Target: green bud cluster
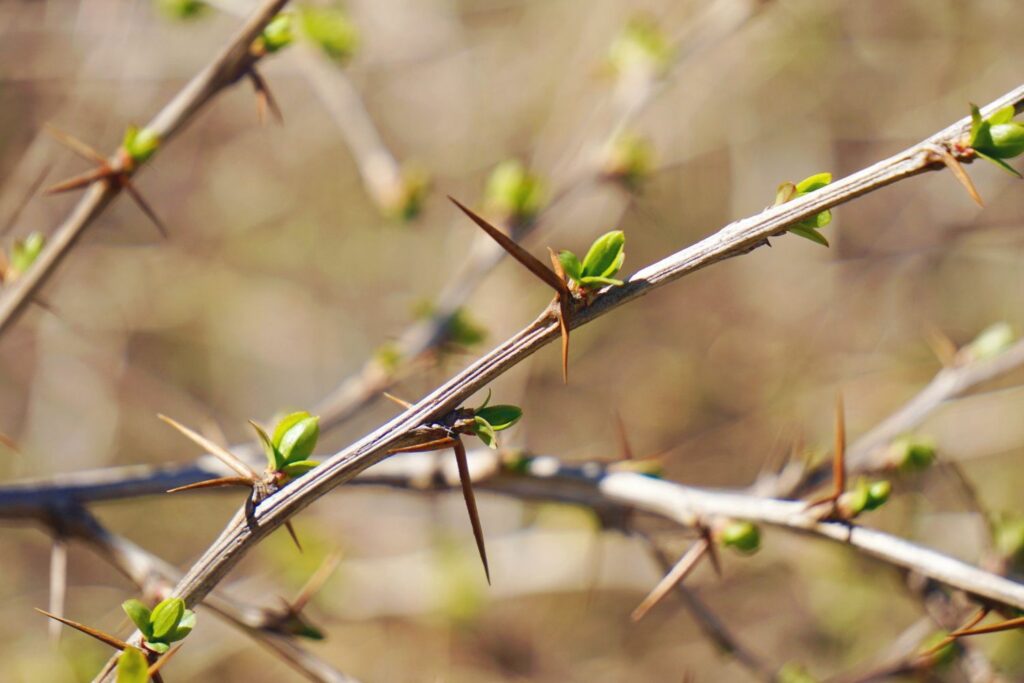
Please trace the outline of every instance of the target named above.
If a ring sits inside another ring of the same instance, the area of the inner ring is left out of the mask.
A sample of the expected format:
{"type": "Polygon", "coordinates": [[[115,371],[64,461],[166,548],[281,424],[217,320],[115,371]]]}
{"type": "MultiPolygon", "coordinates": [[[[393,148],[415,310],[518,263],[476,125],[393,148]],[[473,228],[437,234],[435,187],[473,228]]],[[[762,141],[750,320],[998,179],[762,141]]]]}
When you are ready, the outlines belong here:
{"type": "Polygon", "coordinates": [[[160,602],[151,610],[138,600],[130,599],[121,604],[123,610],[143,635],[145,647],[157,653],[166,653],[172,643],[183,639],[190,634],[196,623],[196,617],[194,612],[185,608],[185,603],[179,598],[169,598],[160,602]]]}
{"type": "Polygon", "coordinates": [[[359,33],[355,26],[344,11],[337,7],[317,7],[311,6],[302,8],[299,13],[301,27],[305,36],[320,48],[328,57],[340,63],[347,62],[355,53],[359,44],[359,33]]]}
{"type": "Polygon", "coordinates": [[[319,435],[319,418],[303,411],[289,414],[279,421],[271,436],[254,424],[267,458],[269,471],[283,475],[286,480],[299,477],[316,467],[320,463],[309,459],[315,448],[319,435]]]}
{"type": "Polygon", "coordinates": [[[150,159],[160,146],[160,138],[155,132],[147,128],[140,129],[135,126],[128,126],[123,137],[122,147],[135,164],[140,164],[150,159]]]}
{"type": "Polygon", "coordinates": [[[497,449],[498,445],[496,433],[509,428],[521,419],[523,412],[519,407],[512,405],[500,405],[488,406],[490,395],[481,406],[474,410],[473,425],[473,430],[476,436],[487,446],[492,449],[497,449]]]}
{"type": "Polygon", "coordinates": [[[983,120],[978,106],[971,104],[972,125],[968,143],[977,155],[997,165],[1018,178],[1021,174],[1003,160],[1024,154],[1024,124],[1012,120],[1016,114],[1014,105],[1008,105],[983,120]]]}
{"type": "Polygon", "coordinates": [[[492,172],[485,187],[484,201],[487,211],[521,224],[530,222],[545,205],[547,192],[545,185],[539,176],[527,171],[518,160],[507,160],[500,163],[492,172]]]}
{"type": "Polygon", "coordinates": [[[596,290],[608,285],[619,286],[624,282],[614,278],[622,266],[625,257],[624,246],[625,237],[623,231],[615,230],[602,235],[592,244],[582,262],[572,251],[564,250],[559,253],[558,259],[566,276],[577,289],[596,290]]]}
{"type": "Polygon", "coordinates": [[[718,540],[724,546],[743,554],[752,554],[760,550],[761,540],[759,527],[751,522],[743,520],[729,520],[718,532],[718,540]]]}
{"type": "MultiPolygon", "coordinates": [[[[778,186],[774,206],[780,205],[808,194],[828,185],[832,180],[832,174],[826,172],[813,175],[797,183],[785,182],[778,186]]],[[[825,210],[808,219],[804,220],[789,228],[789,232],[800,236],[827,247],[829,246],[827,239],[818,231],[829,224],[832,219],[831,211],[825,210]]]]}

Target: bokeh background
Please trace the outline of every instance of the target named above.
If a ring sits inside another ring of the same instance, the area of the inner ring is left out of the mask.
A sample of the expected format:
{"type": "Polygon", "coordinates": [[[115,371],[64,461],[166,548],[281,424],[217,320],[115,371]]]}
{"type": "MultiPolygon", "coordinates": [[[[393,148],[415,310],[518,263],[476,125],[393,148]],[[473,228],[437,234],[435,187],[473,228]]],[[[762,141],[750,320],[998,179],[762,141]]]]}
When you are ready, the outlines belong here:
{"type": "MultiPolygon", "coordinates": [[[[406,328],[467,259],[477,234],[443,197],[447,193],[479,206],[488,174],[502,160],[517,158],[545,180],[549,198],[573,186],[525,243],[539,255],[547,245],[583,252],[594,237],[616,226],[627,232],[626,274],[772,203],[777,184],[827,170],[841,177],[916,142],[1021,83],[1023,5],[1015,0],[712,0],[616,2],[609,0],[348,0],[344,7],[361,37],[351,61],[313,65],[286,50],[261,66],[284,112],[284,125],[258,126],[251,87],[243,82],[218,97],[139,175],[138,184],[171,231],[162,241],[135,206],[121,198],[99,218],[18,324],[0,339],[0,430],[17,440],[21,453],[0,452],[3,482],[116,465],[188,461],[198,450],[155,419],[157,411],[194,425],[217,425],[232,444],[251,438],[245,420],[313,406],[406,328]],[[628,128],[654,144],[654,171],[634,194],[614,183],[577,183],[631,95],[608,63],[609,47],[632,17],[644,12],[672,42],[684,41],[712,5],[751,17],[681,56],[628,128]],[[383,214],[362,180],[349,137],[315,88],[310,69],[348,79],[394,157],[429,173],[433,181],[419,216],[408,223],[383,214]]],[[[836,209],[827,249],[792,236],[687,278],[574,332],[570,384],[562,386],[557,350],[548,347],[494,383],[496,398],[523,406],[526,416],[504,443],[573,460],[618,458],[615,414],[620,415],[637,454],[663,454],[666,477],[695,485],[742,487],[798,444],[824,453],[831,441],[833,396],[844,392],[851,437],[865,432],[923,386],[941,366],[926,341],[935,329],[962,345],[995,321],[1024,326],[1020,182],[989,164],[969,168],[987,205],[979,210],[947,172],[915,178],[836,209]]],[[[266,604],[295,591],[326,554],[340,548],[343,563],[310,608],[329,639],[309,647],[343,670],[368,681],[593,681],[752,680],[746,670],[708,644],[680,603],[669,600],[636,626],[627,615],[660,575],[641,542],[616,533],[600,534],[588,510],[479,495],[495,585],[484,584],[460,496],[349,487],[321,500],[296,519],[307,550],[298,557],[284,534],[274,534],[224,584],[235,595],[266,604]]],[[[0,1],[0,221],[13,214],[42,172],[51,182],[84,169],[82,163],[41,132],[48,121],[109,152],[127,124],[147,121],[229,38],[240,19],[215,8],[190,21],[174,21],[152,3],[127,0],[0,1]]],[[[923,611],[895,572],[834,545],[767,529],[762,552],[750,558],[727,557],[724,580],[702,566],[690,581],[737,636],[775,665],[798,660],[819,677],[866,669],[923,611]]],[[[46,606],[49,538],[39,527],[0,526],[0,679],[14,681],[88,680],[109,652],[70,631],[54,651],[34,606],[46,606]]],[[[919,431],[937,440],[941,458],[959,461],[988,510],[1023,514],[1024,397],[1019,372],[941,408],[919,431]]],[[[230,492],[121,501],[93,508],[108,526],[184,569],[201,553],[237,508],[241,494],[230,492]]],[[[984,527],[948,474],[937,471],[895,480],[894,501],[867,522],[974,562],[984,546],[984,527]]],[[[484,342],[417,368],[394,391],[414,399],[535,317],[550,294],[516,264],[505,262],[489,275],[468,301],[467,314],[487,332],[484,342]]],[[[296,674],[229,627],[201,615],[199,628],[167,672],[171,680],[298,680],[296,674]]],[[[88,549],[71,546],[67,615],[119,633],[127,632],[118,607],[135,589],[88,549]]],[[[32,196],[4,239],[55,228],[76,198],[32,196]]],[[[395,414],[395,406],[378,400],[321,438],[323,454],[344,446],[395,414]]],[[[1021,637],[1011,633],[980,643],[1009,681],[1024,677],[1021,637]]],[[[678,553],[682,538],[655,523],[667,551],[678,553]]]]}

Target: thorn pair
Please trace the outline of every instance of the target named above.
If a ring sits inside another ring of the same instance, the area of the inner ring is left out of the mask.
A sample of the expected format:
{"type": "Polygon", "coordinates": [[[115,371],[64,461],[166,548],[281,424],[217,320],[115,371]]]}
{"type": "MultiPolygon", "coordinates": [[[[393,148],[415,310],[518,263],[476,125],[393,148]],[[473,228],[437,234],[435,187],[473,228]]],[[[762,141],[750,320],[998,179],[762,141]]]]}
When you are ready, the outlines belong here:
{"type": "Polygon", "coordinates": [[[79,156],[87,161],[97,164],[93,169],[58,183],[46,189],[44,194],[56,194],[80,189],[98,181],[106,181],[125,191],[155,226],[163,238],[167,238],[168,232],[164,224],[131,180],[131,174],[137,168],[137,163],[123,146],[118,149],[116,162],[112,164],[93,148],[69,134],[47,123],[46,130],[52,137],[79,156]]]}
{"type": "Polygon", "coordinates": [[[552,304],[560,330],[562,342],[562,362],[563,382],[568,383],[569,326],[568,320],[572,312],[572,306],[575,298],[569,286],[563,267],[556,254],[549,248],[550,257],[553,269],[549,268],[502,231],[449,195],[448,198],[502,248],[537,277],[555,291],[555,298],[552,304]]]}
{"type": "MultiPolygon", "coordinates": [[[[122,652],[129,649],[140,649],[118,638],[100,630],[46,611],[35,607],[36,611],[55,621],[75,629],[122,652]]],[[[148,674],[155,683],[164,683],[159,670],[181,649],[182,643],[170,649],[165,655],[154,660],[152,659],[157,653],[147,650],[142,651],[150,663],[148,669],[148,674]]]]}
{"type": "MultiPolygon", "coordinates": [[[[264,500],[278,484],[276,474],[269,471],[261,475],[247,463],[217,443],[169,417],[161,414],[159,418],[218,459],[238,475],[202,481],[170,489],[166,492],[173,493],[189,490],[230,486],[243,486],[251,489],[252,493],[246,504],[254,507],[264,500]]],[[[303,551],[292,522],[289,520],[285,522],[285,527],[298,550],[303,551]]],[[[250,421],[254,428],[261,430],[255,422],[250,421]]]]}
{"type": "Polygon", "coordinates": [[[919,655],[923,660],[931,657],[951,643],[962,637],[995,633],[1024,628],[1024,617],[1019,617],[1006,620],[987,626],[980,627],[976,626],[990,613],[989,607],[982,607],[959,628],[949,633],[947,637],[943,639],[936,644],[919,655]]]}

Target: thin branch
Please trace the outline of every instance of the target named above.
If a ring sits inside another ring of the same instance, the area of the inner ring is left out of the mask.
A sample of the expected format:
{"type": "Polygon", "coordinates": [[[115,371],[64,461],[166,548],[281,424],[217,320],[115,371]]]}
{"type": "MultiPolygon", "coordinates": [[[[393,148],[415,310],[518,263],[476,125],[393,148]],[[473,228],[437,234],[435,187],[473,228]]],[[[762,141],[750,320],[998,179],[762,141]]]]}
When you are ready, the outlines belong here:
{"type": "MultiPolygon", "coordinates": [[[[251,45],[266,25],[286,4],[288,0],[265,0],[209,65],[193,78],[145,127],[154,133],[164,145],[204,106],[218,93],[235,82],[248,71],[258,58],[250,50],[251,45]]],[[[90,185],[71,212],[49,238],[47,244],[31,267],[14,282],[0,290],[0,334],[6,329],[66,256],[84,231],[118,195],[123,187],[121,183],[100,181],[90,185]]],[[[116,153],[106,162],[113,168],[131,175],[129,170],[121,168],[122,160],[116,153]]]]}

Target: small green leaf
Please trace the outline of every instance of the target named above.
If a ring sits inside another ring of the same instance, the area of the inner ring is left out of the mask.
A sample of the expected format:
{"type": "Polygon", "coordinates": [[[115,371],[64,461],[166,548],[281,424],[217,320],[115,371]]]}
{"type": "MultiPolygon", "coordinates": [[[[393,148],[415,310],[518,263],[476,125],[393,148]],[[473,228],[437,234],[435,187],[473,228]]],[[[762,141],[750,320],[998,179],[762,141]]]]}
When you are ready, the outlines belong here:
{"type": "Polygon", "coordinates": [[[609,232],[595,240],[582,261],[582,277],[591,277],[609,278],[616,274],[623,262],[625,256],[624,249],[625,236],[621,229],[609,232]]]}
{"type": "Polygon", "coordinates": [[[153,608],[150,618],[150,622],[152,626],[152,637],[156,640],[163,640],[176,629],[185,612],[185,603],[179,598],[169,598],[162,601],[153,608]]]}
{"type": "Polygon", "coordinates": [[[975,149],[975,153],[980,157],[989,161],[1000,167],[1009,173],[1019,178],[1023,177],[1020,172],[1003,160],[989,155],[979,150],[975,149]]]}
{"type": "Polygon", "coordinates": [[[582,277],[583,268],[578,258],[573,252],[567,250],[563,250],[558,253],[558,258],[566,275],[571,279],[579,281],[582,277]]]}
{"type": "Polygon", "coordinates": [[[608,285],[613,286],[620,286],[625,283],[621,280],[611,278],[591,276],[580,278],[580,284],[592,289],[608,285]]]}
{"type": "Polygon", "coordinates": [[[725,546],[744,554],[752,554],[760,548],[760,530],[755,524],[744,520],[734,520],[727,523],[720,533],[720,542],[725,546]]]}
{"type": "Polygon", "coordinates": [[[152,637],[151,618],[151,612],[145,604],[136,599],[130,599],[122,602],[122,608],[129,618],[144,636],[148,639],[152,637]]]}
{"type": "Polygon", "coordinates": [[[975,361],[993,359],[1009,348],[1016,341],[1016,335],[1013,328],[1007,322],[1003,321],[992,324],[979,333],[977,337],[964,348],[965,355],[971,360],[975,361]]]}
{"type": "Polygon", "coordinates": [[[990,126],[990,133],[993,143],[993,150],[998,158],[1013,158],[1024,152],[1024,125],[1014,122],[990,126]]]}
{"type": "Polygon", "coordinates": [[[170,646],[168,643],[160,641],[147,641],[147,647],[152,650],[160,654],[164,654],[169,650],[170,646]]]}
{"type": "Polygon", "coordinates": [[[259,425],[254,422],[249,422],[257,434],[265,453],[268,463],[268,469],[274,471],[279,471],[285,464],[284,458],[274,445],[271,439],[263,429],[259,425]]]}
{"type": "Polygon", "coordinates": [[[188,636],[194,628],[196,623],[196,616],[194,611],[186,609],[183,614],[177,626],[174,630],[165,640],[169,642],[176,642],[182,640],[188,636]]]}
{"type": "Polygon", "coordinates": [[[43,234],[38,232],[32,232],[23,239],[15,241],[12,248],[10,268],[19,273],[23,273],[28,270],[37,258],[45,245],[45,238],[43,234]]]}
{"type": "Polygon", "coordinates": [[[511,159],[502,162],[492,171],[485,189],[485,204],[488,210],[522,223],[531,221],[546,201],[546,187],[538,175],[529,172],[518,160],[511,159]]]}
{"type": "Polygon", "coordinates": [[[294,38],[292,18],[290,14],[286,13],[280,13],[273,18],[267,25],[261,34],[259,40],[267,53],[274,53],[290,45],[294,38]]]}
{"type": "Polygon", "coordinates": [[[155,132],[147,128],[139,129],[133,125],[127,128],[124,136],[122,145],[124,149],[132,159],[137,163],[142,163],[148,160],[158,150],[160,143],[160,138],[155,132]]]}
{"type": "Polygon", "coordinates": [[[353,56],[359,44],[359,33],[355,26],[348,17],[339,7],[306,7],[301,10],[301,23],[304,33],[332,59],[339,62],[345,62],[353,56]]]}
{"type": "Polygon", "coordinates": [[[316,445],[319,435],[319,418],[311,415],[306,412],[297,412],[289,415],[280,421],[275,429],[272,442],[284,459],[285,464],[307,459],[312,453],[316,445]]]}
{"type": "Polygon", "coordinates": [[[788,229],[791,233],[805,238],[826,247],[830,246],[826,238],[822,235],[814,228],[798,226],[788,229]]]}
{"type": "Polygon", "coordinates": [[[1008,123],[1016,116],[1016,113],[1014,105],[1007,105],[990,116],[988,120],[993,126],[1008,123]]]}
{"type": "Polygon", "coordinates": [[[515,424],[522,416],[523,412],[519,407],[512,405],[496,405],[488,407],[483,407],[475,411],[476,417],[485,421],[495,432],[507,429],[515,424]]]}
{"type": "Polygon", "coordinates": [[[497,439],[495,431],[491,424],[487,420],[475,415],[473,429],[477,437],[487,446],[492,449],[497,449],[497,439]]]}
{"type": "Polygon", "coordinates": [[[302,460],[286,464],[281,471],[290,478],[297,478],[305,474],[320,464],[319,462],[310,460],[302,460]]]}
{"type": "Polygon", "coordinates": [[[787,181],[778,186],[774,205],[777,206],[787,202],[793,199],[798,195],[795,183],[787,181]]]}
{"type": "Polygon", "coordinates": [[[936,446],[934,440],[913,434],[908,434],[894,440],[889,447],[890,461],[898,467],[906,471],[919,471],[927,468],[934,462],[936,455],[936,446]]]}
{"type": "Polygon", "coordinates": [[[867,501],[864,509],[868,511],[877,509],[886,503],[891,493],[892,487],[890,481],[882,480],[871,483],[867,488],[867,501]]]}
{"type": "Polygon", "coordinates": [[[796,188],[798,195],[803,195],[815,191],[824,187],[832,182],[832,174],[828,172],[822,172],[808,177],[796,184],[796,188]]]}
{"type": "Polygon", "coordinates": [[[118,658],[116,670],[116,683],[148,683],[150,678],[148,671],[149,664],[144,653],[135,647],[129,647],[123,651],[118,658]]]}

